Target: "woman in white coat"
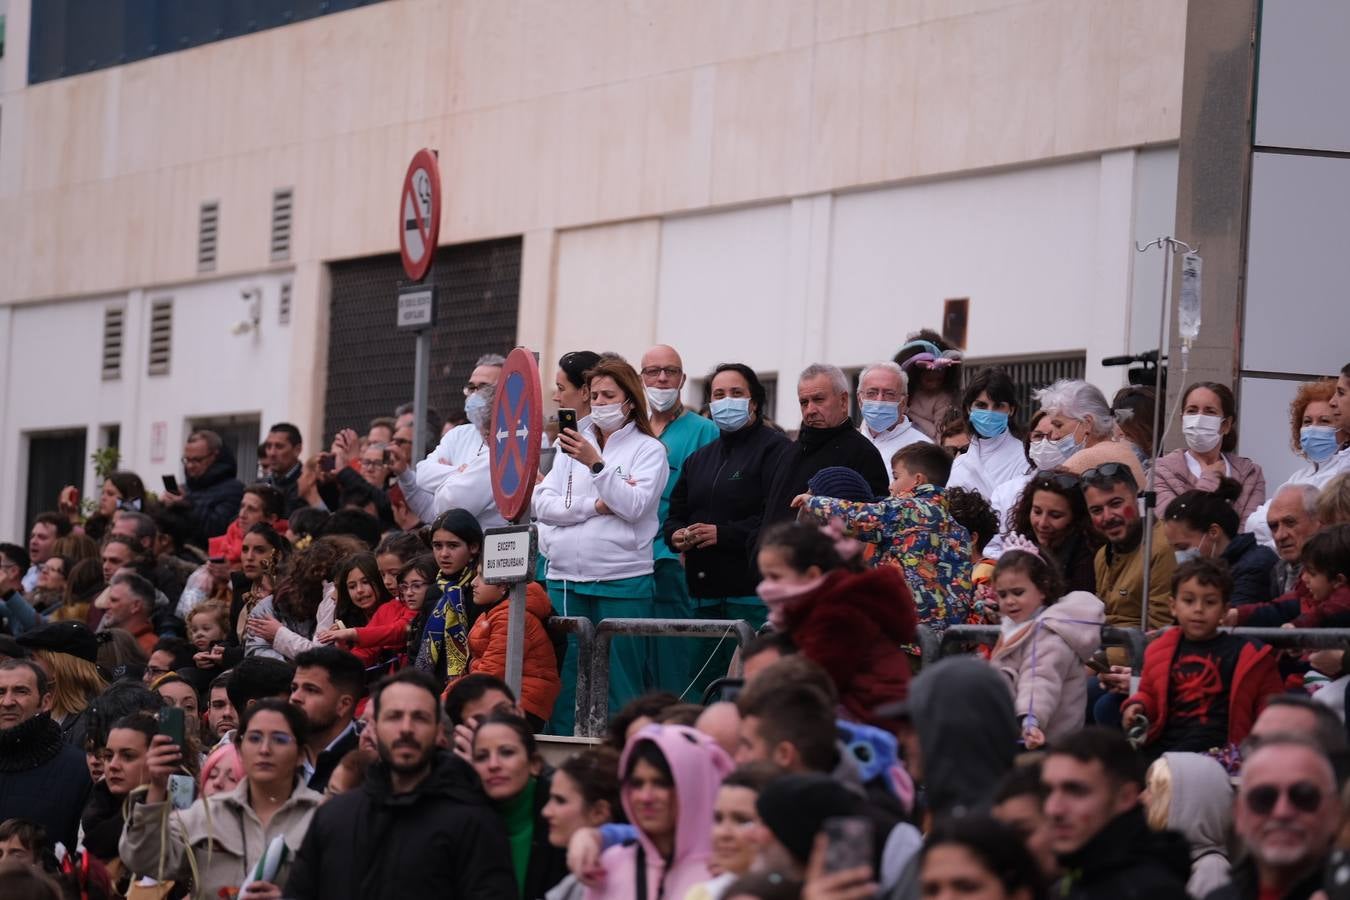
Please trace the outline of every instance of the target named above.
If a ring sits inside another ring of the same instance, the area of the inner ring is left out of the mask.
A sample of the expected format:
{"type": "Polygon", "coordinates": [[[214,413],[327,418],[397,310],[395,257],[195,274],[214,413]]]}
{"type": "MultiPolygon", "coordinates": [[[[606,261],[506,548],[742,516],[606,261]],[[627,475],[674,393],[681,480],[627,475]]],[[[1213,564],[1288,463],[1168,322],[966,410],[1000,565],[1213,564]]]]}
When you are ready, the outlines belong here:
{"type": "MultiPolygon", "coordinates": [[[[540,526],[540,550],[548,559],[547,585],[554,607],[565,615],[586,617],[595,622],[612,617],[651,617],[654,593],[652,544],[658,532],[658,506],[670,470],[664,446],[652,435],[643,385],[634,369],[619,357],[602,357],[586,376],[590,392],[590,426],[581,433],[565,428],[558,437],[558,453],[548,474],[535,491],[532,504],[540,526]]],[[[618,638],[612,642],[609,689],[611,712],[644,690],[645,641],[639,638],[618,638]]],[[[571,709],[575,667],[570,661],[564,665],[563,695],[555,709],[571,709]]]]}

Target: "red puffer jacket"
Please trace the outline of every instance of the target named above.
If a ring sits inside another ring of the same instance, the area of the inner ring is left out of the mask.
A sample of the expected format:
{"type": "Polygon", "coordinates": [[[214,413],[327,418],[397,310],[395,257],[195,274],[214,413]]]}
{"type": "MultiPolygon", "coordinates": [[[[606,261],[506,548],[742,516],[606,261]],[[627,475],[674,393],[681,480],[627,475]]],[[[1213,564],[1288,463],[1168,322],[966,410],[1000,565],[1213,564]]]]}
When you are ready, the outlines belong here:
{"type": "Polygon", "coordinates": [[[878,705],[906,698],[911,671],[901,645],[915,642],[917,615],[914,599],[899,568],[884,566],[860,572],[841,570],[830,572],[822,586],[785,609],[788,635],[804,656],[822,666],[836,685],[842,706],[853,719],[887,729],[891,725],[872,714],[878,705]]]}

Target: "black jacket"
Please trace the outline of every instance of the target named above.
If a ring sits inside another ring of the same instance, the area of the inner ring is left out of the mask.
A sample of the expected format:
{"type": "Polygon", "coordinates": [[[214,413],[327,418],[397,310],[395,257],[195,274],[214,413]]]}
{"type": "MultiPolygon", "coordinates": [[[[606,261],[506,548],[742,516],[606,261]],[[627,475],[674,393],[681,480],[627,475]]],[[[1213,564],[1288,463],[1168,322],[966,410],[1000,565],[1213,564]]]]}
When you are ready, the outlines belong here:
{"type": "Polygon", "coordinates": [[[865,479],[876,496],[887,495],[890,482],[889,474],[874,445],[858,431],[849,420],[840,425],[829,429],[801,428],[798,438],[783,455],[779,471],[768,496],[764,514],[764,525],[794,519],[797,513],[789,505],[796,495],[806,492],[809,479],[821,469],[836,466],[851,468],[865,479]]]}
{"type": "Polygon", "coordinates": [[[228,448],[222,445],[215,462],[198,478],[186,478],[186,500],[193,531],[187,541],[205,550],[209,538],[224,535],[230,524],[237,518],[245,486],[237,477],[237,462],[228,448]]]}
{"type": "Polygon", "coordinates": [[[1272,572],[1278,559],[1273,550],[1258,543],[1255,536],[1250,533],[1242,533],[1232,539],[1220,557],[1227,563],[1234,584],[1230,602],[1234,606],[1268,601],[1279,595],[1271,594],[1272,584],[1272,572]]]}
{"type": "MultiPolygon", "coordinates": [[[[1260,895],[1259,882],[1253,863],[1249,860],[1233,868],[1233,879],[1229,884],[1211,891],[1203,900],[1257,900],[1260,895]]],[[[1282,896],[1281,900],[1308,900],[1314,893],[1322,888],[1324,881],[1324,870],[1319,868],[1295,885],[1282,896]]]]}
{"type": "Polygon", "coordinates": [[[12,728],[0,730],[0,821],[12,818],[25,818],[42,825],[51,839],[62,842],[69,848],[75,847],[78,827],[92,787],[83,751],[62,741],[61,728],[44,712],[12,728]]]}
{"type": "Polygon", "coordinates": [[[1064,900],[1187,900],[1186,884],[1191,871],[1190,848],[1184,837],[1172,831],[1154,832],[1148,828],[1142,806],[1119,815],[1075,853],[1060,857],[1061,865],[1066,873],[1054,894],[1064,900]]]}
{"type": "Polygon", "coordinates": [[[290,472],[279,475],[269,474],[265,482],[282,492],[285,503],[285,513],[288,519],[297,510],[307,507],[308,503],[300,496],[298,488],[298,481],[303,469],[302,463],[297,463],[290,472]]]}
{"type": "Polygon", "coordinates": [[[663,538],[675,553],[682,552],[671,542],[675,532],[694,523],[717,525],[717,543],[710,547],[685,551],[685,573],[690,595],[702,599],[753,596],[758,579],[753,557],[768,495],[784,456],[793,446],[784,435],[758,420],[737,431],[721,433],[720,438],[692,453],[685,461],[683,471],[672,492],[669,513],[663,528],[663,538]]]}
{"type": "Polygon", "coordinates": [[[315,759],[314,772],[307,783],[308,788],[320,793],[324,792],[331,777],[343,757],[352,750],[357,749],[360,737],[355,729],[349,728],[330,749],[322,750],[315,759]]]}
{"type": "Polygon", "coordinates": [[[518,896],[506,833],[500,819],[482,791],[478,778],[470,765],[447,751],[437,751],[431,773],[412,793],[393,795],[386,766],[373,765],[362,788],[335,797],[318,810],[293,864],[283,895],[294,900],[397,900],[423,898],[499,900],[518,896]]]}
{"type": "Polygon", "coordinates": [[[123,809],[127,797],[112,795],[104,782],[100,781],[93,786],[88,803],[81,817],[84,845],[96,858],[105,863],[118,858],[120,838],[125,825],[123,809]]]}

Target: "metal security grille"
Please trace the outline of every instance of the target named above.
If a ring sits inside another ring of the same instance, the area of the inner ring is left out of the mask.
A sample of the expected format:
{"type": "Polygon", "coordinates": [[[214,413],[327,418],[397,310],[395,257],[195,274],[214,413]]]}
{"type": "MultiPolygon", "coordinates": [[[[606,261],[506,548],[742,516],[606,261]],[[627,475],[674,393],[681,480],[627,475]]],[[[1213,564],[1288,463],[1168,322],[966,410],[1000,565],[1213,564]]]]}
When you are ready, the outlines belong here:
{"type": "Polygon", "coordinates": [[[86,431],[82,428],[55,432],[27,434],[28,452],[27,481],[25,503],[25,522],[32,522],[38,513],[56,508],[57,497],[65,485],[83,485],[85,472],[86,431]]]}
{"type": "MultiPolygon", "coordinates": [[[[350,426],[363,433],[372,417],[391,415],[397,406],[413,398],[414,335],[395,330],[397,287],[407,282],[397,254],[333,263],[330,268],[332,289],[324,436],[311,444],[325,447],[336,429],[350,426]]],[[[462,414],[464,399],[461,390],[481,353],[506,353],[515,346],[522,246],[520,237],[492,241],[438,248],[429,282],[436,284],[439,322],[433,333],[429,404],[442,419],[462,414]]]]}
{"type": "Polygon", "coordinates": [[[963,387],[979,369],[992,366],[1002,368],[1013,379],[1019,411],[1017,421],[1021,426],[1026,426],[1034,409],[1031,393],[1061,379],[1083,379],[1086,369],[1086,352],[1069,352],[1008,357],[966,358],[963,367],[963,387]]]}
{"type": "Polygon", "coordinates": [[[120,380],[124,338],[123,332],[125,311],[122,307],[106,307],[103,334],[102,359],[102,381],[120,380]]]}
{"type": "Polygon", "coordinates": [[[219,203],[214,201],[202,203],[200,208],[199,223],[198,266],[199,272],[210,272],[215,270],[216,264],[219,223],[219,203]]]}
{"type": "Polygon", "coordinates": [[[164,298],[153,301],[151,309],[147,375],[168,375],[171,361],[173,304],[172,298],[164,298]]]}
{"type": "Polygon", "coordinates": [[[279,289],[278,318],[279,324],[284,325],[288,325],[291,319],[292,297],[292,284],[289,280],[281,284],[279,289]]]}
{"type": "Polygon", "coordinates": [[[283,188],[273,192],[270,245],[271,261],[283,261],[289,259],[291,250],[292,211],[293,207],[293,188],[283,188]]]}

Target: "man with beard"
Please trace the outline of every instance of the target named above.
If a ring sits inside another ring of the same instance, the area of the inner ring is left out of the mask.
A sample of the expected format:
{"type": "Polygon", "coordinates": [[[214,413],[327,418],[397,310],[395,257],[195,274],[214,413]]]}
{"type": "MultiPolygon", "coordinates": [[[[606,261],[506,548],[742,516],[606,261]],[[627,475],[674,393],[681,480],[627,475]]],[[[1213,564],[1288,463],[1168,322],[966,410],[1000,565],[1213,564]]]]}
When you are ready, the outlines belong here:
{"type": "Polygon", "coordinates": [[[1130,467],[1119,463],[1105,463],[1081,473],[1081,484],[1092,525],[1107,541],[1095,557],[1097,593],[1105,605],[1107,625],[1138,628],[1147,602],[1147,628],[1161,628],[1173,620],[1169,610],[1170,583],[1176,567],[1175,557],[1160,522],[1155,522],[1147,591],[1143,582],[1143,523],[1137,502],[1138,486],[1130,467]]]}
{"type": "Polygon", "coordinates": [[[303,767],[309,789],[323,793],[332,773],[344,755],[358,746],[359,738],[354,722],[356,706],[364,692],[364,664],[352,654],[332,646],[323,646],[301,653],[296,658],[296,669],[292,682],[290,702],[303,710],[310,727],[303,767]]]}
{"type": "Polygon", "coordinates": [[[874,445],[854,428],[849,417],[849,381],[840,368],[827,364],[812,364],[800,374],[797,388],[802,421],[797,440],[785,454],[766,501],[763,526],[794,518],[797,513],[791,505],[794,498],[805,492],[811,477],[824,468],[838,466],[850,468],[866,480],[874,497],[886,496],[890,481],[887,469],[874,445]]]}
{"type": "Polygon", "coordinates": [[[1209,900],[1254,900],[1261,897],[1283,900],[1307,900],[1324,882],[1323,871],[1340,822],[1335,776],[1330,762],[1314,742],[1301,736],[1277,735],[1261,741],[1244,760],[1240,788],[1234,802],[1234,830],[1246,848],[1246,860],[1235,869],[1232,883],[1209,894],[1209,900]]]}
{"type": "Polygon", "coordinates": [[[471,765],[437,746],[441,713],[435,682],[421,671],[406,669],[381,681],[373,690],[374,725],[380,761],[370,767],[364,787],[334,797],[316,813],[294,863],[283,896],[297,900],[360,897],[364,900],[428,897],[453,899],[473,897],[512,897],[518,895],[507,838],[501,818],[491,806],[471,765]]]}
{"type": "Polygon", "coordinates": [[[80,817],[92,787],[83,751],[63,741],[60,727],[51,717],[52,685],[45,672],[30,660],[7,659],[0,663],[0,821],[16,818],[28,819],[42,826],[50,837],[71,848],[75,847],[80,817]]]}

